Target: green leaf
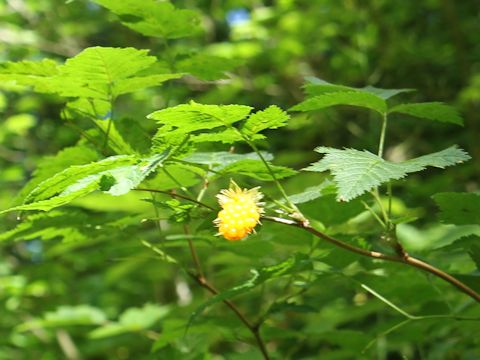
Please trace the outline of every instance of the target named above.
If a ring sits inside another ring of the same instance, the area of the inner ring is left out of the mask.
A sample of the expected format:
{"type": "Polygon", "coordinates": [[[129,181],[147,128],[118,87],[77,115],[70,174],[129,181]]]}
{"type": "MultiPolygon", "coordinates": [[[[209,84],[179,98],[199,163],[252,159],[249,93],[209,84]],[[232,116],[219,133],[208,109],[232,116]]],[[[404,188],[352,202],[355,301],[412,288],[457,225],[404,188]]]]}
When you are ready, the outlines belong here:
{"type": "Polygon", "coordinates": [[[251,107],[242,105],[207,105],[196,103],[192,101],[188,104],[184,104],[157,111],[147,116],[148,118],[156,120],[159,124],[171,126],[175,128],[183,134],[199,130],[211,129],[223,126],[230,125],[243,119],[249,114],[252,109],[251,107]]]}
{"type": "Polygon", "coordinates": [[[118,322],[111,322],[90,332],[89,337],[93,339],[105,338],[131,332],[135,332],[145,330],[151,327],[159,320],[166,316],[169,312],[169,308],[151,304],[147,304],[141,308],[130,308],[120,315],[118,322]]]}
{"type": "Polygon", "coordinates": [[[368,92],[376,95],[380,97],[385,100],[391,99],[390,98],[402,93],[416,91],[413,89],[386,89],[378,88],[371,86],[367,86],[363,88],[358,89],[361,91],[368,92]]]}
{"type": "Polygon", "coordinates": [[[66,305],[58,307],[55,311],[48,312],[40,319],[36,319],[25,322],[16,327],[18,331],[26,331],[38,328],[61,328],[66,326],[85,325],[96,325],[106,322],[106,315],[99,309],[88,305],[68,306],[66,305]]]}
{"type": "MultiPolygon", "coordinates": [[[[222,168],[220,172],[225,175],[226,174],[235,174],[242,175],[254,178],[259,180],[266,181],[272,181],[274,180],[263,162],[259,160],[252,160],[249,159],[245,160],[241,160],[234,163],[226,166],[222,168]]],[[[290,168],[270,164],[270,168],[273,172],[276,178],[276,179],[280,179],[295,175],[297,172],[290,168]]]]}
{"type": "Polygon", "coordinates": [[[345,91],[339,91],[335,92],[330,92],[310,98],[291,108],[290,111],[312,111],[339,105],[347,105],[367,108],[376,111],[381,114],[385,114],[387,111],[387,105],[385,100],[378,96],[368,92],[352,91],[347,92],[345,91]]]}
{"type": "Polygon", "coordinates": [[[114,0],[92,0],[103,6],[119,16],[122,23],[131,29],[147,36],[160,37],[170,39],[191,36],[197,34],[201,31],[200,23],[200,16],[195,11],[189,10],[177,9],[169,2],[160,2],[152,0],[144,0],[140,2],[136,0],[124,0],[120,1],[114,0]]]}
{"type": "Polygon", "coordinates": [[[229,289],[214,296],[198,307],[191,315],[189,320],[189,324],[192,324],[196,318],[198,316],[207,308],[224,300],[226,300],[247,292],[256,287],[270,280],[284,276],[301,272],[312,268],[311,260],[305,255],[300,253],[296,253],[284,261],[283,261],[275,265],[266,267],[257,270],[251,269],[252,277],[245,282],[229,289]]]}
{"type": "Polygon", "coordinates": [[[461,193],[448,192],[444,193],[438,193],[432,196],[440,209],[439,218],[443,223],[460,225],[475,224],[480,224],[480,194],[476,193],[461,193]]]}
{"type": "Polygon", "coordinates": [[[289,119],[289,117],[286,112],[285,112],[278,107],[273,105],[262,111],[259,111],[249,116],[248,118],[241,128],[241,132],[246,136],[254,139],[255,135],[260,132],[267,129],[275,129],[281,127],[286,126],[289,119]]]}
{"type": "Polygon", "coordinates": [[[318,185],[306,188],[303,192],[299,193],[289,196],[289,200],[294,204],[300,204],[312,201],[324,195],[324,190],[328,187],[332,185],[332,181],[327,180],[318,185]]]}
{"type": "Polygon", "coordinates": [[[153,56],[149,56],[147,50],[139,50],[132,48],[91,47],[84,50],[74,57],[67,60],[64,65],[57,65],[53,60],[44,60],[40,62],[27,61],[15,63],[7,63],[0,65],[0,81],[14,81],[20,85],[32,86],[35,91],[45,93],[55,93],[64,97],[75,97],[95,99],[101,99],[109,102],[119,95],[136,91],[143,88],[159,85],[167,80],[181,77],[184,74],[143,74],[139,76],[134,76],[151,67],[158,60],[153,56]]]}
{"type": "Polygon", "coordinates": [[[86,235],[81,230],[82,225],[87,223],[87,218],[85,214],[79,211],[71,210],[69,212],[55,211],[44,213],[34,214],[21,222],[13,229],[0,234],[0,242],[5,241],[21,241],[39,238],[43,240],[48,240],[60,237],[69,241],[78,241],[86,239],[86,235]]]}
{"type": "Polygon", "coordinates": [[[442,151],[399,163],[389,162],[367,151],[360,151],[353,149],[346,149],[342,150],[324,147],[319,147],[314,150],[320,153],[326,154],[322,160],[309,166],[305,170],[318,172],[322,172],[328,170],[332,173],[335,182],[338,188],[337,200],[342,201],[348,201],[378,186],[391,180],[397,180],[405,177],[408,173],[422,171],[428,166],[443,168],[471,159],[464,151],[454,146],[442,151]]]}
{"type": "Polygon", "coordinates": [[[147,50],[139,50],[132,48],[91,47],[84,50],[73,58],[67,60],[64,66],[60,67],[60,75],[57,79],[60,83],[75,84],[75,88],[60,86],[58,91],[61,96],[98,98],[108,100],[122,94],[136,91],[143,88],[158,85],[167,80],[180,77],[182,74],[163,74],[135,77],[138,73],[148,68],[158,60],[153,56],[149,56],[147,50]]]}
{"type": "Polygon", "coordinates": [[[47,156],[39,160],[37,167],[33,173],[33,176],[21,191],[18,198],[23,200],[27,194],[31,192],[38,184],[50,177],[62,171],[66,168],[73,165],[83,165],[95,161],[99,159],[97,152],[88,146],[79,145],[76,146],[65,148],[53,156],[47,156]]]}
{"type": "Polygon", "coordinates": [[[313,77],[306,77],[308,82],[305,86],[306,91],[309,96],[314,96],[334,92],[339,92],[343,91],[347,92],[356,91],[365,92],[373,94],[385,100],[402,93],[414,91],[413,89],[387,89],[377,88],[372,86],[368,86],[361,88],[355,88],[342,85],[338,85],[329,83],[321,79],[313,77]]]}
{"type": "Polygon", "coordinates": [[[55,87],[51,85],[51,78],[58,74],[58,64],[54,61],[49,59],[45,59],[37,62],[33,61],[9,62],[0,64],[0,81],[12,81],[19,85],[29,86],[33,87],[36,91],[41,92],[51,93],[55,92],[55,87]]]}
{"type": "Polygon", "coordinates": [[[447,123],[457,124],[463,126],[463,119],[455,108],[446,104],[438,102],[430,102],[428,103],[420,103],[404,104],[398,105],[392,108],[389,112],[392,113],[400,113],[410,115],[415,117],[447,123]]]}
{"type": "Polygon", "coordinates": [[[51,209],[68,203],[79,197],[84,196],[103,187],[110,194],[116,196],[125,194],[138,185],[152,172],[156,169],[168,155],[168,151],[143,160],[131,155],[123,155],[110,157],[95,163],[70,167],[39,184],[26,198],[24,204],[2,211],[1,213],[17,210],[38,210],[47,211],[51,209]]]}
{"type": "Polygon", "coordinates": [[[207,132],[196,135],[191,136],[190,140],[194,143],[213,142],[221,142],[225,144],[230,144],[244,140],[240,133],[237,130],[230,128],[222,131],[211,132],[207,132]]]}
{"type": "Polygon", "coordinates": [[[164,82],[172,79],[176,79],[181,77],[185,74],[179,73],[174,74],[162,74],[143,76],[132,77],[127,79],[123,79],[116,81],[112,87],[113,98],[123,94],[130,93],[146,88],[160,85],[164,82]]]}
{"type": "Polygon", "coordinates": [[[181,60],[176,63],[176,70],[182,72],[189,73],[198,78],[204,80],[215,80],[227,78],[226,73],[232,70],[239,65],[239,60],[226,58],[205,54],[198,53],[200,54],[195,54],[185,59],[181,60]]]}
{"type": "Polygon", "coordinates": [[[162,126],[153,138],[154,146],[158,151],[170,145],[176,145],[182,141],[186,136],[196,132],[215,129],[224,131],[225,127],[244,119],[250,112],[252,108],[248,106],[240,105],[205,105],[196,103],[192,101],[188,104],[184,104],[157,111],[148,115],[148,118],[156,120],[162,126]]]}

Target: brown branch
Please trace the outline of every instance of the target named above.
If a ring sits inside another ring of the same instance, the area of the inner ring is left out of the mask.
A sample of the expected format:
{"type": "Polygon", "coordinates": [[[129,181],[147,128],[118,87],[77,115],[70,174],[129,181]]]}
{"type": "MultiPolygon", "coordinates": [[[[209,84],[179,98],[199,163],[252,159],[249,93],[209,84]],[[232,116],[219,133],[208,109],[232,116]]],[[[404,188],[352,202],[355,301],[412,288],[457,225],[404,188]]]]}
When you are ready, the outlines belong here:
{"type": "MultiPolygon", "coordinates": [[[[400,256],[390,255],[374,251],[367,250],[354,246],[332,237],[312,227],[306,222],[300,222],[284,218],[264,216],[262,219],[278,223],[297,227],[305,230],[320,238],[348,251],[364,256],[382,260],[400,263],[414,267],[430,273],[448,282],[464,293],[470,296],[478,302],[480,302],[480,294],[459,280],[445,272],[429,264],[411,256],[403,250],[400,256]]],[[[150,189],[144,189],[138,188],[134,190],[161,193],[174,197],[177,197],[197,204],[212,211],[218,211],[210,206],[187,196],[160,190],[150,189]]]]}
{"type": "Polygon", "coordinates": [[[334,238],[312,227],[307,223],[302,223],[292,220],[275,217],[262,217],[266,220],[296,227],[301,228],[309,232],[318,237],[346,250],[356,253],[360,255],[382,260],[402,263],[422,270],[430,273],[448,282],[480,303],[480,294],[459,280],[445,272],[429,264],[411,256],[404,252],[402,256],[394,256],[374,251],[371,251],[359,248],[334,238]]]}
{"type": "MultiPolygon", "coordinates": [[[[241,321],[249,330],[253,334],[261,352],[265,360],[269,360],[270,358],[264,342],[261,336],[260,331],[260,326],[252,324],[244,315],[240,310],[234,303],[227,299],[222,300],[224,304],[228,306],[237,316],[241,321]]],[[[218,295],[219,291],[210,284],[206,279],[206,278],[189,272],[188,274],[201,286],[207,290],[214,295],[218,295]]]]}

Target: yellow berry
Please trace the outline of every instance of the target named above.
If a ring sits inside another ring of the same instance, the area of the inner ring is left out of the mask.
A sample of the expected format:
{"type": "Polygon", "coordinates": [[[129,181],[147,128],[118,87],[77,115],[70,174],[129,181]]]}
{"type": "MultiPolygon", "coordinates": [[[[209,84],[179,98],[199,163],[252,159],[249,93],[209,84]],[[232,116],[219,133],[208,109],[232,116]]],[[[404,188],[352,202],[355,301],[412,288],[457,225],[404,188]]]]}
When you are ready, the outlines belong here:
{"type": "Polygon", "coordinates": [[[215,222],[218,227],[219,234],[232,241],[240,240],[252,232],[254,227],[258,224],[260,217],[263,212],[260,201],[263,196],[256,188],[248,190],[242,189],[232,181],[229,189],[222,190],[217,196],[222,209],[219,213],[215,222]]]}

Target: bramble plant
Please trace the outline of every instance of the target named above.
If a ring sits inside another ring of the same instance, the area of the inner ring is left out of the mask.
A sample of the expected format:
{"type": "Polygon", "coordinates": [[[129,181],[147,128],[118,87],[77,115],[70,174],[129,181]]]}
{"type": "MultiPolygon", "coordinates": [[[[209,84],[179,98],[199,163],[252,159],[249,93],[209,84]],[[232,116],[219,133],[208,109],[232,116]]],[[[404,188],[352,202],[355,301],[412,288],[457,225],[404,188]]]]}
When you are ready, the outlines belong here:
{"type": "MultiPolygon", "coordinates": [[[[472,359],[480,343],[473,329],[479,326],[479,281],[480,248],[476,242],[480,215],[480,194],[472,192],[451,192],[448,187],[424,196],[425,203],[431,195],[438,206],[442,224],[471,225],[470,232],[432,248],[432,255],[412,245],[410,222],[422,222],[422,203],[405,205],[401,198],[409,181],[416,183],[422,178],[408,176],[435,168],[445,169],[472,159],[461,147],[449,142],[439,151],[408,159],[392,160],[385,156],[390,130],[405,119],[427,120],[447,126],[463,126],[463,119],[453,107],[439,102],[407,102],[412,90],[336,85],[312,76],[305,81],[305,100],[287,110],[275,104],[259,110],[244,104],[206,104],[195,101],[171,105],[173,86],[184,86],[182,81],[221,79],[239,63],[201,52],[186,55],[172,46],[172,40],[195,36],[202,28],[197,12],[175,8],[169,2],[97,0],[93,1],[117,15],[123,25],[146,36],[160,38],[165,47],[162,55],[131,47],[88,47],[62,63],[52,60],[5,62],[0,65],[0,81],[11,85],[13,91],[31,91],[55,99],[62,124],[79,133],[76,143],[38,161],[35,170],[10,207],[0,212],[6,217],[18,217],[18,223],[0,235],[0,241],[12,248],[41,240],[43,260],[32,260],[32,269],[50,261],[72,265],[72,272],[98,272],[97,284],[82,284],[78,291],[61,295],[60,302],[28,314],[38,297],[47,300],[58,295],[63,282],[62,266],[50,268],[59,282],[36,284],[43,289],[35,294],[35,283],[20,285],[17,294],[9,284],[10,309],[24,314],[12,330],[12,349],[0,355],[35,354],[26,349],[37,338],[48,347],[54,333],[67,359],[94,358],[124,344],[132,358],[199,359],[242,358],[239,354],[267,359],[305,358],[337,353],[339,358],[372,358],[374,350],[393,336],[390,349],[414,357],[415,348],[394,337],[412,332],[420,338],[437,328],[431,341],[456,335],[455,344],[462,344],[472,359]],[[267,142],[289,124],[290,118],[312,116],[337,106],[355,107],[375,122],[379,135],[375,149],[336,148],[320,145],[314,149],[313,163],[299,170],[278,164],[267,142]],[[162,95],[161,107],[148,114],[136,107],[135,118],[125,118],[125,107],[134,106],[135,96],[144,92],[162,95]],[[137,289],[149,286],[154,290],[134,301],[137,289]],[[115,300],[115,292],[130,292],[130,300],[115,300]],[[361,323],[375,320],[376,327],[362,332],[361,323]],[[289,184],[301,184],[303,192],[291,193],[289,184]],[[113,292],[102,296],[102,286],[112,287],[113,292]],[[224,310],[240,321],[220,317],[224,310]],[[89,292],[99,293],[93,301],[87,297],[89,292]],[[131,336],[143,338],[139,346],[131,336]],[[134,269],[135,279],[125,280],[134,269]],[[210,294],[206,298],[194,285],[210,294]]],[[[455,170],[449,169],[435,176],[455,177],[455,170]]],[[[12,265],[5,279],[15,279],[16,265],[12,265]]]]}

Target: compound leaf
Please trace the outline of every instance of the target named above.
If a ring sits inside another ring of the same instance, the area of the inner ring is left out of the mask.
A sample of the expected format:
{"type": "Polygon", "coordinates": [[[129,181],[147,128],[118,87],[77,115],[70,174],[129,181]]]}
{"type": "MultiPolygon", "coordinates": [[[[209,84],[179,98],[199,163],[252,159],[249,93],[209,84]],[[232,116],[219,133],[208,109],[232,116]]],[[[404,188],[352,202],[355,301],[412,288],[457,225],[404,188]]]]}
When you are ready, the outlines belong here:
{"type": "Polygon", "coordinates": [[[115,196],[122,195],[128,192],[142,182],[168,156],[168,152],[167,152],[144,159],[138,158],[132,155],[127,155],[113,156],[91,164],[72,166],[44,181],[37,186],[26,198],[24,204],[2,211],[1,213],[17,210],[38,210],[47,211],[51,209],[68,203],[79,197],[84,196],[96,190],[101,190],[115,196]]]}
{"type": "Polygon", "coordinates": [[[349,201],[378,186],[391,180],[397,180],[405,177],[408,173],[417,172],[422,170],[429,166],[442,168],[466,161],[470,158],[464,151],[454,146],[442,151],[399,163],[387,161],[380,157],[367,151],[361,151],[353,149],[346,149],[342,150],[324,147],[320,147],[314,150],[325,155],[323,159],[305,169],[306,170],[320,172],[328,170],[332,173],[335,182],[338,188],[337,196],[337,200],[342,201],[349,201]]]}

